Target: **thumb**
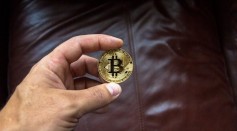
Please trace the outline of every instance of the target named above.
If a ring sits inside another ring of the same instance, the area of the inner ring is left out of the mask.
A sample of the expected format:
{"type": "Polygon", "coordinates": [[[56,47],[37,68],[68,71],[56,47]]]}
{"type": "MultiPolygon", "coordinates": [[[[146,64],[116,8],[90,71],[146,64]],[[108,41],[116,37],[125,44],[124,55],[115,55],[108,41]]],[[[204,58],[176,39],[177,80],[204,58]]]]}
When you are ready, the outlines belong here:
{"type": "Polygon", "coordinates": [[[73,98],[78,98],[76,99],[72,100],[76,102],[77,113],[78,117],[80,117],[84,114],[102,107],[108,104],[117,98],[120,94],[122,90],[120,86],[121,85],[119,85],[115,83],[105,83],[107,84],[103,84],[88,88],[89,89],[79,90],[75,92],[77,96],[73,98]]]}

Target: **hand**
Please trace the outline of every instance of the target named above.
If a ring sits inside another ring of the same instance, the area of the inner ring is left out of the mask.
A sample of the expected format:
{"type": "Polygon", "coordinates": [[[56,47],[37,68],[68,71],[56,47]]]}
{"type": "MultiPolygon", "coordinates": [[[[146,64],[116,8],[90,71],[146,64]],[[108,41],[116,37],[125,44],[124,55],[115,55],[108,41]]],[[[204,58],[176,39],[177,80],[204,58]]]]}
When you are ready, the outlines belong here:
{"type": "Polygon", "coordinates": [[[70,39],[56,48],[49,54],[40,60],[37,64],[33,66],[29,73],[21,83],[17,87],[15,91],[6,105],[0,113],[0,130],[9,131],[65,131],[70,131],[75,127],[79,120],[84,114],[104,106],[117,98],[121,92],[121,88],[118,84],[112,83],[99,84],[92,80],[83,78],[79,79],[73,79],[82,76],[88,73],[98,78],[97,63],[97,59],[82,54],[100,50],[106,50],[120,48],[122,45],[122,40],[106,35],[85,35],[83,36],[78,36],[70,39]],[[82,88],[84,90],[77,90],[82,88]]]}

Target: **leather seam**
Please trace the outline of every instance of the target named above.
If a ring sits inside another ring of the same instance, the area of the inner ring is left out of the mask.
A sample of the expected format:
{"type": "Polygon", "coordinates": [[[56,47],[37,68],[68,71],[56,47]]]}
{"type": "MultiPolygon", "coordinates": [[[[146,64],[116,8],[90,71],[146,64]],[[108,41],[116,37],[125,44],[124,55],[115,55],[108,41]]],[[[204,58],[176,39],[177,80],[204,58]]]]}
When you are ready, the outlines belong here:
{"type": "Polygon", "coordinates": [[[126,25],[128,36],[128,43],[129,41],[128,45],[130,49],[132,55],[130,56],[133,58],[134,64],[134,74],[136,75],[133,75],[133,80],[135,85],[137,101],[138,103],[139,119],[140,121],[139,127],[140,125],[140,130],[143,131],[145,130],[144,123],[143,115],[142,102],[139,87],[137,81],[138,83],[137,73],[138,75],[137,71],[137,68],[135,52],[134,46],[133,31],[133,26],[131,15],[128,8],[127,8],[126,4],[123,4],[125,9],[124,14],[126,21],[126,25]]]}

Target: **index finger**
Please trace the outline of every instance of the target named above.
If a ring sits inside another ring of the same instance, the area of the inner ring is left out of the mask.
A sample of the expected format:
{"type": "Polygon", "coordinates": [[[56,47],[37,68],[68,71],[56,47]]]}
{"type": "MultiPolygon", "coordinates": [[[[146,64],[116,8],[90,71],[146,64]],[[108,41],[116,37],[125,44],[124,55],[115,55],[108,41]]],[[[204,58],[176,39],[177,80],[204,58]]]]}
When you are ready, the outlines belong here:
{"type": "Polygon", "coordinates": [[[55,58],[63,56],[67,61],[69,63],[71,63],[79,59],[82,54],[100,50],[107,50],[119,48],[122,46],[123,42],[122,40],[108,35],[96,34],[93,34],[89,35],[83,35],[74,37],[66,41],[56,48],[54,50],[51,55],[55,58]]]}

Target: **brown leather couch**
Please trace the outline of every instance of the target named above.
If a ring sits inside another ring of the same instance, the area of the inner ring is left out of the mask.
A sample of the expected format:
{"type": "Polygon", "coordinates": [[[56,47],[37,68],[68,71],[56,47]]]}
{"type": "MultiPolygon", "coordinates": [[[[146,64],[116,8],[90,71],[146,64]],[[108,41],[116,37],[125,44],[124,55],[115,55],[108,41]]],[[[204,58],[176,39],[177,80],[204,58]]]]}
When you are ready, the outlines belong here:
{"type": "MultiPolygon", "coordinates": [[[[123,88],[123,92],[119,99],[110,105],[96,112],[85,115],[80,121],[76,131],[237,131],[237,105],[236,101],[237,89],[237,0],[148,0],[144,1],[132,0],[100,1],[90,0],[16,0],[11,2],[10,15],[10,19],[8,81],[7,85],[10,95],[32,67],[32,66],[44,56],[61,43],[73,36],[96,33],[100,33],[112,35],[123,39],[125,44],[122,48],[129,52],[134,60],[134,71],[131,77],[125,82],[121,84],[123,88]]],[[[89,54],[98,58],[102,52],[89,54]]]]}

